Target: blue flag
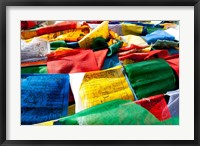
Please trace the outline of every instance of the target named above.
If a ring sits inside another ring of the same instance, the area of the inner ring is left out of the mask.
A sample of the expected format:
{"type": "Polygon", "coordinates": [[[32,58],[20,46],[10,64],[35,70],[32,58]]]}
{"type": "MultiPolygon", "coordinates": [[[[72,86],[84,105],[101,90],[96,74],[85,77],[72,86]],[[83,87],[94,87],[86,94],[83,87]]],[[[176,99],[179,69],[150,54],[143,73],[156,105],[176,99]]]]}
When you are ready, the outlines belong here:
{"type": "Polygon", "coordinates": [[[69,75],[67,74],[22,74],[21,77],[21,124],[23,125],[27,125],[34,124],[47,121],[56,119],[61,117],[62,116],[67,116],[68,105],[69,91],[69,75]]]}

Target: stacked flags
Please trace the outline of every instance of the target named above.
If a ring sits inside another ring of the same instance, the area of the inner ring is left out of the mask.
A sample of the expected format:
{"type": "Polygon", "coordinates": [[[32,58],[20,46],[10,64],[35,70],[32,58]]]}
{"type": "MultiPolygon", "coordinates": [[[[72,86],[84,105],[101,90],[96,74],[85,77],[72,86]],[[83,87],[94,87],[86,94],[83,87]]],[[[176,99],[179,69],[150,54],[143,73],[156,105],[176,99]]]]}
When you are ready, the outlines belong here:
{"type": "Polygon", "coordinates": [[[21,124],[25,125],[179,125],[179,25],[178,21],[21,21],[21,124]]]}

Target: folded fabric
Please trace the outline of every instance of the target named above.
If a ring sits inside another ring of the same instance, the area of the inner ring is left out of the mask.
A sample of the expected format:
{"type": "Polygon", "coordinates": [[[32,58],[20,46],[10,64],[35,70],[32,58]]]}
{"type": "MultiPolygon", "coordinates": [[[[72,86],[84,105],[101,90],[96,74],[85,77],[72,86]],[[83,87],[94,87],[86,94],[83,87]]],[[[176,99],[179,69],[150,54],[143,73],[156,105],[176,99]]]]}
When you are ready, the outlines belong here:
{"type": "Polygon", "coordinates": [[[168,107],[172,117],[179,117],[179,88],[178,90],[170,91],[165,94],[171,96],[169,97],[168,106],[168,107]]]}
{"type": "Polygon", "coordinates": [[[175,58],[169,59],[166,60],[171,67],[176,73],[176,74],[179,78],[179,57],[175,58]]]}
{"type": "Polygon", "coordinates": [[[119,66],[105,70],[89,72],[84,73],[70,74],[70,84],[74,95],[76,106],[76,113],[80,111],[99,104],[116,99],[133,100],[134,100],[134,96],[128,84],[122,71],[123,70],[122,66],[119,66]]]}
{"type": "Polygon", "coordinates": [[[166,22],[159,25],[163,26],[164,29],[174,28],[178,26],[176,25],[178,24],[170,22],[166,22]]]}
{"type": "Polygon", "coordinates": [[[43,60],[46,60],[46,53],[47,55],[50,51],[50,46],[49,42],[46,41],[42,39],[38,38],[34,38],[30,43],[27,43],[22,40],[21,41],[21,62],[31,62],[43,60]]]}
{"type": "Polygon", "coordinates": [[[144,53],[137,53],[133,52],[135,51],[126,53],[122,54],[122,52],[119,56],[119,60],[131,59],[135,61],[136,62],[147,60],[157,58],[161,58],[165,59],[165,58],[170,56],[170,55],[167,50],[152,50],[152,51],[144,53]]]}
{"type": "Polygon", "coordinates": [[[176,38],[172,35],[171,35],[163,30],[158,30],[156,31],[155,31],[152,33],[145,35],[147,36],[142,36],[143,39],[149,44],[153,44],[158,40],[165,40],[174,41],[175,39],[176,38]]]}
{"type": "Polygon", "coordinates": [[[71,73],[80,72],[84,72],[96,70],[100,69],[98,68],[94,54],[92,50],[59,50],[61,51],[52,52],[46,56],[48,56],[47,64],[48,72],[52,74],[57,73],[71,73]]]}
{"type": "Polygon", "coordinates": [[[72,48],[79,48],[79,46],[78,42],[67,42],[66,45],[67,43],[67,47],[72,48]]]}
{"type": "Polygon", "coordinates": [[[128,64],[131,64],[135,62],[131,59],[123,59],[125,60],[120,60],[120,61],[122,64],[124,66],[128,64]]]}
{"type": "MultiPolygon", "coordinates": [[[[163,49],[168,50],[170,56],[171,55],[178,55],[179,53],[179,47],[174,47],[176,48],[165,48],[163,49]]],[[[162,49],[156,48],[152,47],[151,50],[164,50],[162,49]]]]}
{"type": "Polygon", "coordinates": [[[118,40],[119,42],[121,39],[121,37],[115,32],[111,30],[109,30],[109,39],[112,39],[116,41],[118,40]]]}
{"type": "Polygon", "coordinates": [[[79,27],[75,29],[69,29],[69,31],[67,33],[61,34],[53,39],[51,40],[48,41],[58,40],[62,40],[72,42],[76,42],[80,40],[86,35],[90,32],[90,30],[88,26],[83,26],[79,27]]]}
{"type": "Polygon", "coordinates": [[[123,42],[127,43],[127,45],[131,45],[132,44],[142,47],[148,47],[149,46],[145,40],[140,36],[132,35],[127,35],[125,36],[120,36],[123,42]]]}
{"type": "Polygon", "coordinates": [[[119,51],[120,52],[128,51],[134,49],[135,49],[137,53],[138,50],[141,50],[145,48],[146,48],[146,46],[144,47],[145,46],[140,46],[133,44],[123,47],[120,48],[119,51]]]}
{"type": "Polygon", "coordinates": [[[67,45],[65,41],[61,40],[57,41],[50,42],[50,46],[51,50],[55,50],[60,47],[67,47],[67,45]]]}
{"type": "Polygon", "coordinates": [[[80,47],[82,48],[86,48],[90,49],[92,44],[93,40],[94,39],[98,37],[103,37],[101,38],[107,39],[109,35],[109,31],[108,26],[109,21],[104,21],[89,33],[85,36],[78,42],[80,47]]]}
{"type": "Polygon", "coordinates": [[[158,119],[147,110],[141,106],[136,104],[133,102],[129,100],[123,100],[117,99],[119,100],[114,100],[98,105],[95,106],[70,116],[62,118],[54,122],[54,125],[177,125],[179,120],[175,119],[170,119],[167,121],[160,122],[158,119]]]}
{"type": "Polygon", "coordinates": [[[121,24],[122,26],[122,35],[141,35],[143,31],[143,28],[145,27],[135,24],[129,24],[123,23],[121,24]]]}
{"type": "Polygon", "coordinates": [[[148,53],[128,53],[130,54],[121,55],[119,56],[119,60],[122,61],[126,59],[131,59],[136,62],[139,62],[144,60],[144,58],[148,56],[148,53]]]}
{"type": "Polygon", "coordinates": [[[144,29],[146,29],[146,34],[144,35],[152,33],[155,31],[160,30],[164,30],[162,29],[164,28],[160,27],[152,26],[154,27],[150,26],[145,26],[144,29]]]}
{"type": "Polygon", "coordinates": [[[111,56],[116,53],[118,52],[118,51],[122,46],[122,41],[117,41],[116,43],[108,47],[108,51],[107,56],[111,56]]]}
{"type": "Polygon", "coordinates": [[[123,35],[122,32],[122,25],[120,24],[110,24],[109,22],[109,30],[111,30],[119,35],[123,35]]]}
{"type": "MultiPolygon", "coordinates": [[[[129,50],[125,51],[127,50],[123,50],[123,52],[121,47],[120,49],[117,54],[119,54],[117,55],[121,58],[122,57],[126,58],[126,55],[129,59],[129,55],[137,53],[147,53],[151,51],[151,46],[148,47],[139,49],[140,48],[133,48],[129,50]]],[[[123,60],[122,58],[121,60],[123,60]]]]}
{"type": "Polygon", "coordinates": [[[179,42],[172,41],[162,40],[157,40],[155,43],[155,45],[154,43],[152,47],[156,49],[156,48],[161,49],[167,49],[172,48],[179,47],[179,42]]]}
{"type": "Polygon", "coordinates": [[[170,55],[179,54],[179,49],[177,49],[178,47],[174,48],[169,48],[168,50],[170,54],[170,55]]]}
{"type": "Polygon", "coordinates": [[[37,25],[38,25],[38,21],[21,21],[21,30],[25,30],[33,28],[37,25]]]}
{"type": "Polygon", "coordinates": [[[38,27],[44,27],[48,26],[62,22],[64,21],[59,21],[52,20],[48,21],[39,21],[42,23],[38,24],[38,27]]]}
{"type": "MultiPolygon", "coordinates": [[[[122,34],[122,25],[121,24],[111,24],[109,23],[108,28],[109,28],[109,30],[111,30],[118,34],[118,35],[124,35],[122,34]]],[[[99,24],[93,24],[93,23],[89,23],[88,25],[91,27],[92,30],[95,29],[99,24]]],[[[110,22],[110,21],[109,21],[110,22]]]]}
{"type": "Polygon", "coordinates": [[[21,77],[21,124],[23,125],[27,125],[39,123],[52,120],[57,119],[63,116],[67,116],[68,97],[69,95],[69,75],[65,74],[66,75],[60,74],[53,75],[47,74],[22,74],[21,77]]]}
{"type": "Polygon", "coordinates": [[[73,21],[21,21],[21,48],[20,46],[21,55],[21,125],[40,125],[44,126],[63,125],[179,125],[179,26],[178,21],[79,21],[73,21]]]}
{"type": "Polygon", "coordinates": [[[24,39],[28,39],[39,36],[46,34],[52,33],[65,30],[69,29],[73,29],[77,28],[77,24],[78,25],[76,21],[65,21],[55,24],[44,27],[39,28],[35,30],[31,30],[21,31],[21,38],[24,39]]]}
{"type": "Polygon", "coordinates": [[[164,95],[165,94],[158,94],[160,95],[151,96],[147,98],[144,98],[140,100],[135,101],[135,103],[140,105],[146,109],[150,112],[158,119],[161,121],[171,118],[170,112],[167,105],[164,95]]]}
{"type": "Polygon", "coordinates": [[[52,52],[51,53],[46,56],[48,56],[47,65],[48,73],[69,73],[86,72],[91,71],[100,70],[103,64],[107,51],[108,50],[102,50],[94,52],[91,50],[79,49],[75,49],[77,50],[60,50],[52,52]]]}
{"type": "Polygon", "coordinates": [[[62,40],[58,41],[56,41],[50,42],[51,50],[57,50],[57,49],[62,47],[63,48],[73,48],[71,49],[75,48],[79,48],[78,42],[66,42],[62,40]]]}
{"type": "Polygon", "coordinates": [[[41,58],[39,61],[39,59],[36,61],[32,61],[32,60],[25,62],[21,62],[21,67],[25,67],[34,66],[46,65],[47,63],[46,56],[45,58],[41,58]]]}
{"type": "Polygon", "coordinates": [[[96,51],[108,48],[107,40],[101,37],[99,37],[95,38],[92,42],[91,47],[94,51],[96,51]]]}
{"type": "Polygon", "coordinates": [[[103,70],[111,68],[117,66],[121,65],[121,64],[118,58],[117,54],[115,54],[109,57],[106,57],[106,60],[105,58],[104,63],[101,69],[103,70]]]}
{"type": "Polygon", "coordinates": [[[125,70],[132,87],[134,90],[138,99],[140,99],[159,94],[166,93],[166,92],[171,90],[176,89],[176,83],[175,85],[176,79],[172,69],[166,61],[162,59],[152,59],[152,60],[137,62],[138,63],[129,64],[125,66],[125,70]]]}
{"type": "Polygon", "coordinates": [[[21,67],[21,74],[34,73],[45,73],[43,74],[48,73],[47,70],[47,66],[45,65],[38,65],[40,66],[35,66],[21,67]]]}
{"type": "Polygon", "coordinates": [[[169,50],[153,50],[147,53],[149,54],[143,59],[146,60],[154,58],[161,58],[165,59],[169,57],[170,57],[170,55],[168,51],[169,50]]]}
{"type": "Polygon", "coordinates": [[[95,51],[94,53],[96,60],[98,68],[101,69],[103,67],[105,59],[106,59],[106,55],[108,51],[109,50],[105,49],[103,50],[95,51]]]}
{"type": "MultiPolygon", "coordinates": [[[[55,41],[62,40],[71,42],[75,42],[81,40],[84,36],[90,32],[90,30],[88,26],[83,26],[73,29],[68,29],[63,31],[53,32],[55,33],[50,33],[39,36],[37,37],[41,38],[45,39],[45,40],[50,42],[55,41]]],[[[29,42],[33,39],[31,38],[32,39],[27,39],[24,41],[29,42]]]]}
{"type": "Polygon", "coordinates": [[[58,23],[44,27],[39,28],[36,30],[38,35],[39,36],[45,34],[52,33],[65,30],[70,29],[78,28],[77,27],[77,21],[65,21],[58,23]]]}

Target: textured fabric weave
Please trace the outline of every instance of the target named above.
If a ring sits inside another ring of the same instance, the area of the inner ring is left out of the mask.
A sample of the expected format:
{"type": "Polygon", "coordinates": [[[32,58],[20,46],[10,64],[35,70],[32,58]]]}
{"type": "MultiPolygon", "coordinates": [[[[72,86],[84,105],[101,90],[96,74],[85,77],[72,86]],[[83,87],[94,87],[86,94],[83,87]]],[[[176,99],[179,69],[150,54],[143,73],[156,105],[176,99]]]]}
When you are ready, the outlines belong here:
{"type": "Polygon", "coordinates": [[[149,125],[174,124],[178,124],[178,119],[169,119],[169,121],[161,122],[147,110],[141,106],[134,103],[134,102],[126,100],[112,100],[114,101],[107,102],[93,107],[80,112],[74,115],[61,119],[54,123],[56,125],[149,125]]]}
{"type": "Polygon", "coordinates": [[[172,90],[176,88],[175,82],[176,80],[173,71],[169,65],[165,60],[161,59],[154,59],[152,60],[144,61],[136,63],[126,65],[125,68],[127,75],[132,87],[134,90],[136,94],[138,99],[141,99],[146,97],[155,95],[167,92],[167,91],[172,90]]]}

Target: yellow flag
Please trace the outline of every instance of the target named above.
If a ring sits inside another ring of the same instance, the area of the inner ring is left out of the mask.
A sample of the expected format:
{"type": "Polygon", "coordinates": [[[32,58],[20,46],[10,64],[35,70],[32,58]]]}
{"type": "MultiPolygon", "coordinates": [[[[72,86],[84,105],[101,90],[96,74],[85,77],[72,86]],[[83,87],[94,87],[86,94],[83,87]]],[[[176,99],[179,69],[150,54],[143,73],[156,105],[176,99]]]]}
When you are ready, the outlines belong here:
{"type": "Polygon", "coordinates": [[[141,26],[134,24],[122,24],[122,34],[124,35],[128,35],[132,34],[133,35],[141,35],[143,30],[143,26],[141,26]]]}
{"type": "Polygon", "coordinates": [[[134,96],[128,84],[122,71],[122,66],[118,66],[113,68],[105,70],[91,72],[87,72],[84,77],[79,91],[79,95],[81,100],[83,109],[85,109],[102,103],[116,99],[133,100],[134,100],[134,96]]]}
{"type": "Polygon", "coordinates": [[[21,39],[27,39],[35,37],[37,37],[37,34],[36,30],[23,30],[25,31],[21,31],[21,39]]]}
{"type": "Polygon", "coordinates": [[[109,34],[109,30],[108,27],[109,21],[105,21],[103,22],[88,34],[82,38],[79,42],[80,49],[81,48],[91,48],[91,45],[94,38],[99,37],[103,37],[104,39],[108,38],[109,34]]]}
{"type": "MultiPolygon", "coordinates": [[[[81,40],[84,36],[90,32],[90,30],[88,26],[81,26],[81,27],[74,29],[70,29],[62,31],[60,31],[53,33],[45,34],[37,37],[42,38],[50,42],[55,41],[61,40],[75,42],[81,40]]],[[[29,39],[26,39],[26,42],[28,42],[32,41],[33,37],[29,39]]],[[[23,34],[25,36],[26,35],[28,36],[30,32],[27,32],[23,34]]]]}
{"type": "Polygon", "coordinates": [[[141,50],[141,52],[146,53],[151,51],[152,46],[148,46],[150,47],[147,47],[141,50]]]}

